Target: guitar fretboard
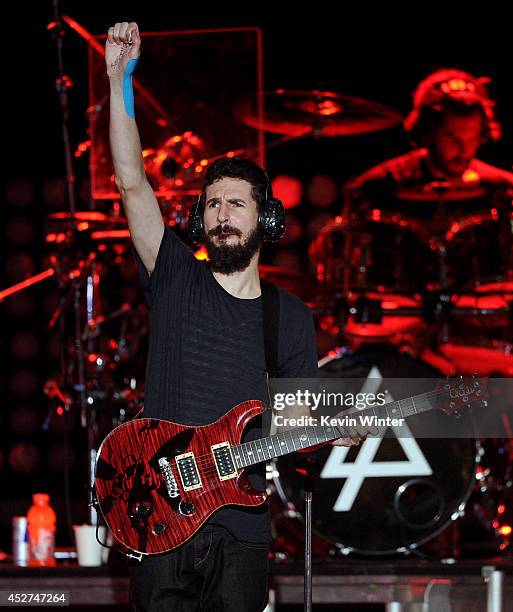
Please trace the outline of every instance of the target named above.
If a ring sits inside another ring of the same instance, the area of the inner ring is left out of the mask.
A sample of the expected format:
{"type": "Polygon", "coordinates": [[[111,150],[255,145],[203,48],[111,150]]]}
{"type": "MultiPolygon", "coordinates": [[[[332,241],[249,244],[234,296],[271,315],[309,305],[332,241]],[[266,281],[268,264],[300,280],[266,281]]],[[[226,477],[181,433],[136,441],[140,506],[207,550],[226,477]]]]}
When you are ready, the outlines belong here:
{"type": "MultiPolygon", "coordinates": [[[[305,426],[290,429],[267,437],[243,443],[231,448],[237,468],[243,468],[290,453],[347,436],[343,425],[330,425],[305,426]]],[[[387,403],[379,406],[372,406],[361,410],[354,408],[347,411],[343,411],[331,418],[344,420],[348,417],[357,418],[374,417],[378,419],[399,419],[422,413],[432,409],[439,402],[446,401],[449,397],[448,391],[437,390],[412,397],[387,403]]]]}

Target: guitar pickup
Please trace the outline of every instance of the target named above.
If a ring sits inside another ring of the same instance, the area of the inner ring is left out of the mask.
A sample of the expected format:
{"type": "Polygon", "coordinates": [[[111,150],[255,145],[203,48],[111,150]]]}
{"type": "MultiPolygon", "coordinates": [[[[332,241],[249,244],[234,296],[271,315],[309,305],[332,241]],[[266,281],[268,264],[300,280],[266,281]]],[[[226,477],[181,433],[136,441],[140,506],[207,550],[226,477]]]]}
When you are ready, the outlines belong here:
{"type": "Polygon", "coordinates": [[[231,451],[229,442],[223,442],[213,445],[211,448],[219,478],[222,481],[236,477],[237,477],[237,472],[231,451]]]}
{"type": "Polygon", "coordinates": [[[202,484],[194,455],[191,451],[187,453],[184,453],[175,457],[175,460],[177,465],[183,488],[186,491],[193,490],[202,487],[202,484]]]}

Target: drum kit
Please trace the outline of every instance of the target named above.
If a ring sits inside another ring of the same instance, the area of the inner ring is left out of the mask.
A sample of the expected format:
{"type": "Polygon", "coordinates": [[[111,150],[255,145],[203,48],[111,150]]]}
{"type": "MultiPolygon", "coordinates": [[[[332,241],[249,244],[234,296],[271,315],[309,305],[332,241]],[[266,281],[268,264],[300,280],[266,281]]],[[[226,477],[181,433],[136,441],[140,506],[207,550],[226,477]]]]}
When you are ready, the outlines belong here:
{"type": "MultiPolygon", "coordinates": [[[[395,196],[401,207],[382,209],[353,210],[351,206],[323,227],[308,249],[316,273],[309,275],[272,266],[260,266],[261,276],[299,295],[312,309],[321,341],[330,350],[319,361],[321,377],[364,378],[379,370],[383,377],[433,378],[449,374],[513,375],[513,278],[511,212],[505,214],[483,187],[435,181],[427,185],[399,189],[395,196]],[[446,204],[485,201],[481,211],[453,216],[446,204]],[[431,224],[419,211],[429,207],[441,213],[431,224]]],[[[490,530],[497,551],[509,545],[508,533],[498,534],[499,515],[513,515],[512,441],[499,439],[493,447],[480,440],[418,440],[420,449],[436,476],[431,478],[391,476],[360,478],[360,490],[348,506],[338,510],[337,497],[356,472],[358,450],[327,447],[316,453],[319,465],[325,466],[330,453],[336,452],[348,470],[325,477],[321,467],[314,502],[314,555],[352,552],[374,555],[411,551],[441,533],[462,514],[467,501],[474,498],[483,528],[490,530]]],[[[113,427],[136,414],[144,402],[141,381],[144,365],[136,362],[147,331],[145,306],[132,306],[122,291],[113,296],[110,288],[127,284],[123,277],[130,254],[128,225],[117,203],[109,214],[95,211],[50,214],[44,232],[52,263],[46,272],[2,292],[0,300],[46,278],[57,277],[63,295],[50,323],[51,329],[78,310],[83,323],[78,334],[63,334],[66,357],[60,381],[52,381],[53,397],[67,397],[77,386],[77,377],[85,380],[85,403],[96,410],[93,428],[100,440],[113,427]]],[[[243,123],[282,137],[271,146],[296,139],[356,135],[399,124],[401,114],[380,104],[331,92],[278,90],[264,94],[266,115],[259,120],[256,95],[240,99],[233,112],[243,123]]],[[[190,132],[168,138],[161,147],[144,152],[145,168],[155,192],[190,189],[208,164],[201,138],[190,132]]],[[[274,512],[276,559],[301,553],[301,478],[291,457],[269,466],[269,485],[274,512]]],[[[179,232],[185,231],[186,207],[177,197],[163,211],[165,221],[179,232]]],[[[397,461],[397,450],[388,439],[379,450],[381,462],[397,461]]],[[[453,545],[449,555],[458,554],[453,545]]]]}
{"type": "MultiPolygon", "coordinates": [[[[329,352],[319,360],[321,378],[345,379],[348,384],[373,378],[386,379],[387,391],[392,392],[390,381],[396,378],[430,379],[475,373],[485,376],[510,377],[513,373],[513,194],[498,196],[481,184],[447,180],[396,189],[386,203],[350,201],[342,212],[324,226],[309,247],[310,260],[315,268],[315,279],[268,271],[273,281],[299,294],[313,310],[319,334],[319,345],[328,338],[329,352]]],[[[317,539],[313,552],[322,557],[331,554],[389,555],[420,550],[443,557],[458,557],[466,548],[460,534],[484,532],[481,551],[496,552],[509,547],[513,509],[513,450],[510,439],[480,440],[474,438],[470,417],[465,414],[458,423],[468,431],[468,438],[425,439],[413,436],[411,449],[396,439],[367,440],[360,449],[323,448],[315,453],[318,464],[313,519],[317,539]],[[427,478],[418,459],[423,456],[432,472],[427,478]]],[[[270,487],[282,504],[275,520],[276,556],[301,555],[303,545],[301,528],[290,526],[304,515],[304,469],[293,456],[278,460],[269,470],[270,487]]],[[[262,127],[283,134],[310,133],[315,122],[310,117],[302,125],[296,114],[314,111],[319,119],[313,131],[319,135],[359,134],[359,124],[335,126],[331,108],[345,108],[339,97],[328,97],[317,105],[302,92],[274,96],[271,114],[262,127]],[[293,107],[292,118],[287,117],[283,108],[293,107]],[[329,119],[324,123],[324,108],[329,119]]]]}

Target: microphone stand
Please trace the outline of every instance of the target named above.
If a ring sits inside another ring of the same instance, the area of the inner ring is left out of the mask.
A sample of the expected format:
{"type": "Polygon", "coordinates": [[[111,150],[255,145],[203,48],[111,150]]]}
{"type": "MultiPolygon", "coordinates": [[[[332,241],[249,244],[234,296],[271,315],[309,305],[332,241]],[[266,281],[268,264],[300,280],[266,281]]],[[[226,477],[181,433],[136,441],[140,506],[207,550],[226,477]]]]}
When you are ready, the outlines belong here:
{"type": "MultiPolygon", "coordinates": [[[[73,84],[70,78],[64,71],[63,46],[63,38],[65,33],[60,13],[59,0],[53,0],[54,20],[46,27],[56,42],[58,75],[55,82],[61,114],[61,125],[64,148],[64,155],[66,175],[66,191],[70,214],[69,232],[76,233],[76,210],[75,178],[69,131],[69,98],[68,93],[73,84]]],[[[91,505],[92,501],[91,487],[94,481],[94,467],[96,455],[94,433],[95,429],[93,420],[88,407],[86,395],[86,386],[84,362],[85,358],[81,337],[82,323],[81,318],[82,282],[74,282],[73,306],[74,318],[74,342],[76,361],[76,380],[74,386],[75,391],[78,392],[78,403],[80,408],[82,425],[87,428],[88,458],[88,484],[89,519],[91,524],[96,524],[97,518],[96,513],[91,505]]]]}
{"type": "Polygon", "coordinates": [[[311,474],[307,474],[304,480],[305,520],[305,552],[304,575],[304,610],[307,612],[312,612],[312,512],[313,490],[313,479],[311,474]]]}
{"type": "Polygon", "coordinates": [[[312,612],[312,524],[313,484],[315,476],[319,474],[320,468],[318,458],[314,455],[310,454],[305,457],[300,457],[295,460],[295,470],[303,476],[305,511],[305,546],[304,569],[304,610],[307,612],[312,612]]]}

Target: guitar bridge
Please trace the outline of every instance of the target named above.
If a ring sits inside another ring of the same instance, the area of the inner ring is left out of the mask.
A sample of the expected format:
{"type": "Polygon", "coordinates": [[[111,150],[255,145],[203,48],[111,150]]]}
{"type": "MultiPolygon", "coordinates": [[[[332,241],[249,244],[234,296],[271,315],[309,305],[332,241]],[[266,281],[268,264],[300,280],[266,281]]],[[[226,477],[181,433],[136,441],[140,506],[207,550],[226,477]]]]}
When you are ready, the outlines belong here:
{"type": "Polygon", "coordinates": [[[188,452],[177,456],[175,458],[178,469],[184,490],[187,491],[203,487],[193,452],[188,452]]]}
{"type": "Polygon", "coordinates": [[[213,445],[211,448],[219,478],[222,481],[237,477],[237,472],[231,451],[229,442],[223,442],[213,445]]]}

